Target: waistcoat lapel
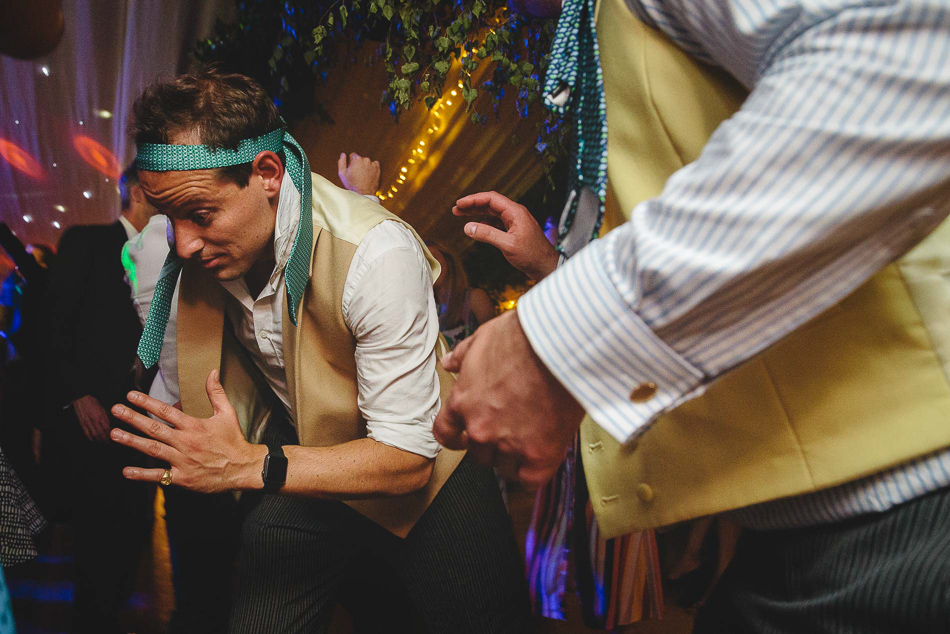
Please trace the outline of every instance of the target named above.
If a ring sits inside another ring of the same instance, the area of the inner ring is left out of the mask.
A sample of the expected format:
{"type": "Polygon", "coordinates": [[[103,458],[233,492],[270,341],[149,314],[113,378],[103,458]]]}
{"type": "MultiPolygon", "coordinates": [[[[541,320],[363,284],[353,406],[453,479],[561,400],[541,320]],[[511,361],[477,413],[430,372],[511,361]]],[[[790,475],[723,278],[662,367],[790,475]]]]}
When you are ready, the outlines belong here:
{"type": "Polygon", "coordinates": [[[179,314],[177,335],[178,349],[179,382],[183,410],[190,415],[202,418],[210,417],[213,413],[205,388],[207,378],[211,371],[221,366],[224,313],[224,289],[220,284],[193,263],[186,261],[181,278],[179,296],[179,314]]]}

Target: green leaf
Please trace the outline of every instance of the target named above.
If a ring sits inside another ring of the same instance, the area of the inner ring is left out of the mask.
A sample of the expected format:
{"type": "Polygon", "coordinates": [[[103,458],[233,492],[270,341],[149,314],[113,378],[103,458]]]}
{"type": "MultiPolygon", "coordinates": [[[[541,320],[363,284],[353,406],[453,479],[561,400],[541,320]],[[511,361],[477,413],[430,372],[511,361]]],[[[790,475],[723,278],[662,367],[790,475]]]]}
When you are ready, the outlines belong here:
{"type": "Polygon", "coordinates": [[[492,61],[496,62],[502,60],[504,56],[503,57],[503,53],[499,50],[495,50],[492,54],[492,61]]]}
{"type": "Polygon", "coordinates": [[[348,11],[345,5],[341,5],[339,11],[342,27],[345,28],[347,24],[348,11]]]}
{"type": "Polygon", "coordinates": [[[371,14],[376,14],[378,10],[377,4],[373,1],[370,5],[369,12],[371,14]]]}
{"type": "Polygon", "coordinates": [[[480,47],[477,51],[477,56],[481,59],[483,59],[487,57],[488,53],[485,47],[480,47]]]}
{"type": "Polygon", "coordinates": [[[410,82],[406,79],[400,79],[395,81],[394,85],[398,91],[403,92],[403,91],[408,92],[410,86],[410,82]]]}
{"type": "Polygon", "coordinates": [[[422,91],[427,92],[429,91],[429,85],[430,87],[429,81],[426,80],[421,83],[420,88],[422,91]]]}
{"type": "Polygon", "coordinates": [[[440,75],[445,75],[448,71],[450,67],[449,61],[441,60],[434,63],[434,68],[436,72],[440,75]]]}
{"type": "Polygon", "coordinates": [[[467,89],[463,87],[463,97],[466,102],[470,105],[478,96],[478,90],[473,88],[471,89],[467,89]]]}
{"type": "Polygon", "coordinates": [[[306,51],[303,55],[304,62],[309,65],[313,63],[316,58],[316,53],[313,51],[306,51]]]}
{"type": "Polygon", "coordinates": [[[529,90],[533,90],[537,86],[538,82],[534,79],[530,77],[526,77],[523,81],[523,86],[529,90]]]}
{"type": "Polygon", "coordinates": [[[451,42],[449,38],[445,36],[441,36],[436,42],[436,47],[440,52],[444,52],[448,49],[451,44],[451,42]]]}
{"type": "Polygon", "coordinates": [[[327,23],[329,27],[333,27],[334,23],[334,18],[332,13],[328,15],[327,19],[327,23]]]}
{"type": "Polygon", "coordinates": [[[534,69],[534,65],[529,62],[524,62],[521,66],[522,73],[526,76],[531,74],[534,69]]]}
{"type": "Polygon", "coordinates": [[[281,41],[282,46],[286,47],[291,45],[296,41],[293,37],[288,35],[284,37],[281,41]]]}
{"type": "Polygon", "coordinates": [[[410,75],[415,72],[419,69],[419,64],[415,62],[411,62],[402,66],[401,72],[405,75],[410,75]]]}
{"type": "Polygon", "coordinates": [[[427,96],[424,100],[425,105],[427,109],[431,110],[431,109],[435,104],[437,102],[437,98],[434,96],[427,96]]]}
{"type": "Polygon", "coordinates": [[[509,82],[516,87],[520,87],[523,81],[523,77],[520,73],[516,72],[509,78],[509,82]]]}
{"type": "Polygon", "coordinates": [[[477,17],[481,17],[481,15],[485,12],[486,8],[485,3],[481,0],[477,0],[474,4],[472,9],[472,13],[477,17]]]}
{"type": "Polygon", "coordinates": [[[272,56],[273,60],[277,61],[281,60],[283,56],[283,52],[282,48],[278,47],[276,47],[272,56]]]}
{"type": "Polygon", "coordinates": [[[325,27],[321,25],[315,28],[313,32],[314,43],[318,44],[327,36],[327,31],[325,27]]]}
{"type": "Polygon", "coordinates": [[[411,45],[406,45],[403,49],[403,58],[408,62],[412,60],[416,51],[415,47],[411,45]]]}
{"type": "Polygon", "coordinates": [[[394,14],[394,10],[392,6],[387,4],[383,8],[383,15],[386,20],[391,20],[394,14]]]}
{"type": "Polygon", "coordinates": [[[271,70],[276,72],[277,70],[277,60],[273,57],[272,56],[269,60],[269,66],[271,70]]]}

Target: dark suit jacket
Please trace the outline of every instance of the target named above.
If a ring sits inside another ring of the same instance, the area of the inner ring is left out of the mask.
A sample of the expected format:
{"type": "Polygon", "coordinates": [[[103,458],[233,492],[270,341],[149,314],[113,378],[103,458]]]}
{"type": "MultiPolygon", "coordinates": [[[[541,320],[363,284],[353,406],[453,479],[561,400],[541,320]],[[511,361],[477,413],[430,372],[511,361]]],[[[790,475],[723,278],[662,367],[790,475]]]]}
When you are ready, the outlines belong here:
{"type": "Polygon", "coordinates": [[[55,263],[52,268],[47,290],[51,358],[50,407],[59,408],[84,395],[94,395],[107,411],[115,402],[125,401],[125,394],[131,386],[130,378],[141,330],[121,260],[122,247],[128,238],[121,221],[109,225],[72,226],[63,234],[55,263]]]}

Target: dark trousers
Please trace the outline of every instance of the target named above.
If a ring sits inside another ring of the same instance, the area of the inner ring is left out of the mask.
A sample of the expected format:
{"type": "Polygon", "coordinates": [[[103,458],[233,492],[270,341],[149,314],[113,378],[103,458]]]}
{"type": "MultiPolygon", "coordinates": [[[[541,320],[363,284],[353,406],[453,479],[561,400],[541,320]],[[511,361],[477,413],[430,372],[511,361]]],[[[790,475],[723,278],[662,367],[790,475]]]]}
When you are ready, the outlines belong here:
{"type": "Polygon", "coordinates": [[[903,504],[885,513],[869,515],[830,525],[779,531],[745,531],[735,557],[697,619],[695,633],[719,633],[890,633],[901,634],[950,632],[950,489],[941,490],[903,504]]]}
{"type": "Polygon", "coordinates": [[[145,459],[139,453],[111,442],[99,444],[88,441],[82,433],[71,409],[62,413],[62,432],[56,440],[68,444],[71,467],[67,478],[60,485],[72,491],[73,512],[75,579],[75,632],[83,634],[111,634],[119,631],[118,616],[128,600],[142,555],[149,542],[153,520],[154,484],[134,482],[125,479],[121,473],[124,466],[144,464],[145,459]]]}
{"type": "MultiPolygon", "coordinates": [[[[433,634],[516,633],[530,631],[530,608],[519,549],[493,472],[465,458],[441,490],[436,499],[405,540],[398,539],[342,503],[264,494],[253,500],[243,527],[238,588],[231,624],[233,634],[300,634],[326,631],[335,605],[343,600],[353,615],[357,632],[400,632],[423,631],[433,634]]],[[[273,439],[277,426],[272,425],[268,432],[273,439]]]]}
{"type": "Polygon", "coordinates": [[[163,490],[165,501],[165,516],[171,559],[175,606],[169,625],[169,634],[227,634],[233,592],[235,564],[237,556],[241,525],[236,500],[231,493],[203,494],[176,487],[168,487],[163,490]]]}

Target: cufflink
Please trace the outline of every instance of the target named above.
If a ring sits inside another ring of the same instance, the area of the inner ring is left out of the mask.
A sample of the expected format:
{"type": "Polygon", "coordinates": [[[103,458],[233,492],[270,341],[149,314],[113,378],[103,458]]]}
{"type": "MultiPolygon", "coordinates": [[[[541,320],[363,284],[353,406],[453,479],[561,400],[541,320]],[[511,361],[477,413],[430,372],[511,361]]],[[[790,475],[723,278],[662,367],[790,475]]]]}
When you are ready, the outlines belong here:
{"type": "Polygon", "coordinates": [[[658,388],[654,382],[650,381],[647,381],[640,384],[633,389],[630,395],[630,400],[635,403],[642,403],[648,401],[656,395],[658,388]]]}

